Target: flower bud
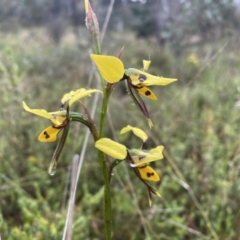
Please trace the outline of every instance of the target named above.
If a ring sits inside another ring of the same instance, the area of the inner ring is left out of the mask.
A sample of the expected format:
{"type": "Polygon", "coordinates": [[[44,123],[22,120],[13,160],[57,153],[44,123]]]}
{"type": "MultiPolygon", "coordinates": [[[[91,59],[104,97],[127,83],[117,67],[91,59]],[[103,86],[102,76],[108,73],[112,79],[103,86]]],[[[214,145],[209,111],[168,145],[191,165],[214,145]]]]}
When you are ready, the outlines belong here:
{"type": "Polygon", "coordinates": [[[86,18],[85,20],[87,29],[88,29],[93,39],[94,44],[95,43],[99,43],[99,37],[100,33],[98,20],[95,14],[92,9],[90,4],[88,0],[85,0],[85,4],[86,18]]]}

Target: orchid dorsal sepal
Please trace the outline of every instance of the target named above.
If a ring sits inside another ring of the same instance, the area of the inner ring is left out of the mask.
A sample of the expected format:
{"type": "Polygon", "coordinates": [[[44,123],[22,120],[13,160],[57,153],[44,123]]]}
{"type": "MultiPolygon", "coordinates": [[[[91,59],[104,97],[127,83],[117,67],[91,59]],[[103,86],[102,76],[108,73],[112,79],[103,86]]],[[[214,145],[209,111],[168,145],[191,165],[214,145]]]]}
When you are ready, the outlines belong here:
{"type": "Polygon", "coordinates": [[[105,80],[110,83],[114,83],[118,82],[123,78],[124,74],[124,66],[122,61],[118,58],[113,56],[101,55],[91,54],[90,56],[96,65],[100,73],[105,80]]]}
{"type": "Polygon", "coordinates": [[[151,61],[149,60],[143,60],[143,70],[146,71],[147,71],[151,63],[151,61]]]}
{"type": "Polygon", "coordinates": [[[146,141],[148,137],[146,133],[141,129],[136,127],[133,127],[130,125],[127,126],[121,129],[120,134],[122,134],[126,133],[130,131],[132,131],[134,134],[135,135],[141,139],[142,139],[143,143],[144,142],[146,141]]]}
{"type": "Polygon", "coordinates": [[[95,144],[95,147],[101,151],[112,157],[116,159],[123,160],[126,158],[127,154],[127,148],[123,145],[112,140],[108,138],[102,138],[98,140],[97,140],[95,144]]]}

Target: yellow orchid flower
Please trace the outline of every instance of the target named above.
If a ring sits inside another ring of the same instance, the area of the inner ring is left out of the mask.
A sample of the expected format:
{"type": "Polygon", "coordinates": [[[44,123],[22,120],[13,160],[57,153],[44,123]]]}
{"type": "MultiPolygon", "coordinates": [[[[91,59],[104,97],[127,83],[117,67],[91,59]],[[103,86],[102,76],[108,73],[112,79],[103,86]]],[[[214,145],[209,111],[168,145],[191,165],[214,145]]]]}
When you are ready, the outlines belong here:
{"type": "MultiPolygon", "coordinates": [[[[148,151],[140,149],[127,149],[127,147],[108,138],[102,138],[95,142],[95,147],[110,156],[116,159],[122,160],[127,159],[130,155],[130,165],[137,168],[139,172],[142,179],[150,181],[159,181],[160,179],[157,173],[151,167],[147,166],[148,163],[162,159],[164,158],[162,153],[164,146],[159,146],[148,151]]],[[[138,128],[129,125],[120,131],[121,134],[127,133],[125,132],[131,131],[144,142],[147,140],[147,134],[142,130],[138,128]]]]}
{"type": "MultiPolygon", "coordinates": [[[[66,110],[62,109],[58,111],[54,112],[47,112],[46,110],[42,109],[30,109],[24,101],[23,103],[23,108],[27,111],[42,117],[49,119],[53,124],[53,126],[50,126],[43,130],[40,134],[38,138],[39,141],[44,142],[52,142],[56,141],[58,133],[67,125],[66,114],[67,114],[66,110]]],[[[91,96],[92,93],[98,92],[103,93],[99,90],[95,89],[91,89],[87,90],[83,88],[81,88],[74,91],[70,91],[69,93],[64,94],[61,100],[62,105],[64,105],[67,101],[69,107],[75,102],[82,98],[87,96],[91,96]]]]}
{"type": "MultiPolygon", "coordinates": [[[[140,179],[146,186],[148,191],[149,203],[150,207],[152,202],[151,198],[152,193],[160,197],[162,196],[153,188],[145,181],[151,181],[156,182],[161,180],[158,174],[154,169],[147,165],[150,162],[159,160],[163,158],[162,152],[164,147],[163,146],[159,146],[150,150],[140,149],[129,149],[125,146],[108,138],[102,138],[95,142],[95,147],[101,151],[112,157],[116,159],[112,164],[111,170],[122,160],[127,159],[130,161],[130,165],[133,169],[136,174],[140,179]]],[[[141,129],[129,125],[123,128],[120,132],[122,134],[131,131],[138,137],[142,140],[144,144],[148,137],[146,133],[141,129]]]]}
{"type": "Polygon", "coordinates": [[[113,84],[123,80],[126,80],[129,93],[133,100],[136,105],[146,118],[149,124],[150,128],[153,126],[148,110],[145,104],[141,98],[140,94],[153,100],[157,100],[156,96],[147,86],[158,85],[164,86],[176,81],[178,79],[166,78],[152,75],[144,72],[149,68],[151,61],[143,60],[143,70],[133,69],[135,68],[124,69],[124,64],[120,59],[113,56],[101,55],[91,54],[90,56],[96,65],[100,73],[105,80],[110,83],[113,84]]]}
{"type": "Polygon", "coordinates": [[[178,79],[166,78],[152,75],[145,72],[150,65],[151,61],[143,60],[143,69],[144,71],[132,68],[124,69],[124,64],[120,59],[113,56],[101,55],[91,54],[90,56],[96,65],[103,78],[110,83],[115,83],[127,78],[130,79],[132,86],[136,88],[139,93],[153,100],[157,100],[155,94],[146,86],[159,85],[164,86],[176,81],[178,79]]]}
{"type": "Polygon", "coordinates": [[[66,126],[66,111],[64,110],[53,112],[47,112],[46,110],[42,109],[30,109],[25,102],[23,102],[23,106],[24,110],[45,118],[50,119],[53,124],[53,126],[49,126],[46,128],[39,134],[38,139],[39,141],[44,142],[52,142],[56,141],[58,133],[66,126]]]}
{"type": "Polygon", "coordinates": [[[63,130],[60,138],[54,153],[48,170],[50,175],[52,175],[55,173],[58,159],[60,155],[64,145],[67,137],[70,124],[70,121],[76,119],[81,122],[87,125],[87,120],[83,115],[74,113],[69,117],[69,107],[75,102],[84,97],[89,96],[93,93],[102,91],[95,89],[91,89],[87,90],[83,88],[81,88],[74,91],[70,91],[69,93],[64,94],[61,100],[62,107],[59,111],[53,112],[48,112],[43,109],[30,109],[24,101],[23,104],[23,108],[29,112],[48,119],[54,124],[46,128],[42,131],[38,137],[38,140],[42,142],[52,142],[56,141],[57,137],[61,130],[63,130]],[[66,109],[63,108],[66,103],[66,109]]]}
{"type": "MultiPolygon", "coordinates": [[[[155,170],[145,164],[147,163],[159,160],[163,158],[162,154],[161,154],[157,157],[156,153],[154,156],[147,152],[145,152],[142,155],[143,151],[137,151],[136,149],[128,150],[125,146],[114,141],[108,138],[102,138],[95,142],[95,147],[110,156],[116,159],[121,160],[127,159],[127,153],[130,153],[131,157],[130,161],[133,161],[130,164],[131,167],[137,167],[138,170],[142,179],[150,181],[159,181],[160,179],[158,175],[155,170]],[[146,155],[146,160],[145,158],[146,155]]],[[[164,148],[161,145],[162,149],[164,148]]]]}

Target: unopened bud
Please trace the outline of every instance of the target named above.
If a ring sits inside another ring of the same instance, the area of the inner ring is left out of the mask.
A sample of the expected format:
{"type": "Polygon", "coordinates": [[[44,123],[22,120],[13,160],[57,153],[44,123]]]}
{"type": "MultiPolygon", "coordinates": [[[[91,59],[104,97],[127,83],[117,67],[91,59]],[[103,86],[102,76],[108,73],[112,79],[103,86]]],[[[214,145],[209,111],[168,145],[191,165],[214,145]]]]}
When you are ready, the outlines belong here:
{"type": "Polygon", "coordinates": [[[86,20],[86,26],[90,33],[93,39],[94,44],[99,42],[99,37],[100,33],[98,20],[95,14],[92,9],[90,4],[88,0],[85,0],[85,5],[86,17],[85,22],[86,20]]]}

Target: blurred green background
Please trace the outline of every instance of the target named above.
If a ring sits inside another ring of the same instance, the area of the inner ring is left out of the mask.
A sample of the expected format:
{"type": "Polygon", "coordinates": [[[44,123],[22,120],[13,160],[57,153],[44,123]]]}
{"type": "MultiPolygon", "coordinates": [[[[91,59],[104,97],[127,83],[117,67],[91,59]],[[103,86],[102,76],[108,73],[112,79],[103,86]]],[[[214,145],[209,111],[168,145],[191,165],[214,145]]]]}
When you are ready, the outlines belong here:
{"type": "MultiPolygon", "coordinates": [[[[153,197],[153,206],[149,208],[145,186],[139,181],[126,163],[121,164],[116,168],[112,179],[113,239],[214,239],[209,226],[216,231],[215,239],[240,239],[240,184],[239,180],[240,164],[240,61],[239,57],[240,41],[239,1],[222,0],[194,1],[187,0],[183,1],[115,1],[102,47],[102,53],[117,56],[121,48],[125,46],[122,59],[126,67],[142,68],[142,59],[151,59],[150,73],[167,77],[178,78],[177,82],[165,87],[152,87],[159,100],[154,102],[144,98],[149,110],[154,126],[151,132],[147,123],[128,95],[122,83],[116,86],[110,100],[109,115],[106,127],[106,137],[118,136],[120,142],[132,148],[140,147],[140,141],[131,135],[119,136],[119,130],[128,124],[144,129],[149,135],[148,148],[161,144],[165,145],[165,159],[152,164],[161,177],[161,182],[151,184],[161,193],[162,198],[153,197]]],[[[50,122],[26,112],[21,108],[23,99],[30,107],[54,111],[59,108],[62,95],[71,90],[84,87],[96,88],[97,84],[96,78],[90,85],[88,80],[92,68],[89,56],[92,46],[91,39],[84,25],[85,17],[83,1],[47,0],[14,0],[10,1],[2,0],[0,4],[0,97],[1,104],[0,119],[0,233],[1,239],[61,239],[65,222],[71,182],[70,170],[74,153],[80,153],[86,129],[79,124],[72,124],[68,139],[60,159],[57,172],[54,176],[48,175],[47,171],[56,143],[49,144],[38,142],[37,136],[50,122]]],[[[90,138],[78,185],[73,224],[72,239],[104,239],[102,209],[103,184],[96,152],[90,138]]],[[[102,0],[91,2],[102,27],[110,1],[102,0]]],[[[92,97],[85,102],[87,108],[92,108],[92,97]]],[[[96,118],[96,125],[99,120],[100,106],[99,102],[96,118]]],[[[82,111],[81,107],[76,104],[75,111],[82,111]]]]}

